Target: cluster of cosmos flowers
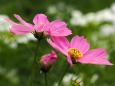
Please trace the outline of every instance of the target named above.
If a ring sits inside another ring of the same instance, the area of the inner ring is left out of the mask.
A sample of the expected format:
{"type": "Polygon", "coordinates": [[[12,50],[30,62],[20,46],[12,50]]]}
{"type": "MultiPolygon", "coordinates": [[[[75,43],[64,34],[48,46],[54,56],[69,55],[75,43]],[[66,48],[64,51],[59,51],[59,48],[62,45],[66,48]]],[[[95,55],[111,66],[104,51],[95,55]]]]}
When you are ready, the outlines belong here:
{"type": "MultiPolygon", "coordinates": [[[[72,34],[72,33],[71,29],[68,28],[66,23],[62,21],[58,20],[55,20],[50,22],[47,17],[46,15],[42,14],[37,14],[33,19],[33,24],[28,23],[23,20],[19,15],[15,14],[14,13],[14,17],[21,22],[19,23],[17,23],[13,21],[8,18],[5,18],[6,21],[12,24],[12,27],[10,28],[10,32],[14,34],[21,35],[29,33],[32,33],[37,40],[41,40],[41,39],[45,38],[48,43],[56,50],[64,55],[68,63],[69,67],[72,67],[72,65],[77,63],[90,64],[108,65],[113,65],[113,64],[109,62],[109,61],[105,59],[106,55],[106,50],[102,48],[98,48],[90,50],[90,45],[87,40],[84,36],[79,36],[77,35],[72,38],[70,42],[68,40],[66,37],[67,36],[72,34]]],[[[47,54],[43,55],[39,62],[41,66],[41,70],[44,72],[48,72],[49,70],[53,65],[56,61],[58,56],[57,55],[52,49],[51,52],[47,54]]],[[[74,86],[78,86],[80,85],[76,85],[74,86]]]]}
{"type": "MultiPolygon", "coordinates": [[[[20,24],[13,21],[7,18],[4,19],[13,25],[12,26],[10,29],[11,33],[16,34],[23,34],[32,33],[38,40],[42,38],[46,38],[47,42],[56,50],[61,53],[65,56],[70,67],[74,64],[78,63],[89,64],[93,64],[108,65],[112,65],[109,61],[105,59],[106,55],[106,50],[101,48],[98,48],[90,50],[90,45],[87,40],[84,36],[79,36],[77,35],[72,38],[70,42],[68,40],[66,37],[67,36],[72,34],[72,33],[71,29],[68,28],[66,23],[62,21],[58,20],[55,20],[50,22],[47,17],[46,15],[42,14],[37,14],[33,19],[33,24],[28,23],[23,20],[19,15],[14,14],[14,15],[20,22],[20,24]]],[[[51,53],[45,55],[41,58],[40,63],[45,69],[46,69],[52,66],[55,62],[57,58],[57,56],[56,54],[52,49],[51,53]]]]}

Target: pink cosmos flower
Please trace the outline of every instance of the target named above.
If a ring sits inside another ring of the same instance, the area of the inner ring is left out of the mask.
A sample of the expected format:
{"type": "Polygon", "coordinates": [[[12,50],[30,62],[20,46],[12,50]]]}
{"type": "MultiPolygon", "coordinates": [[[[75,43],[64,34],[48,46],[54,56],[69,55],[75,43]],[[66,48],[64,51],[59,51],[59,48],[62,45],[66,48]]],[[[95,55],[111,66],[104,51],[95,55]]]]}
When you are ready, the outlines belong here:
{"type": "Polygon", "coordinates": [[[38,14],[34,17],[33,22],[35,24],[31,24],[26,22],[18,15],[14,14],[14,18],[15,17],[22,23],[20,24],[16,23],[13,21],[7,18],[4,19],[13,25],[10,30],[13,34],[24,34],[32,32],[33,33],[39,32],[43,32],[45,35],[60,36],[66,36],[71,34],[71,30],[67,28],[67,24],[59,20],[52,21],[51,23],[49,22],[46,15],[42,14],[38,14]]]}
{"type": "Polygon", "coordinates": [[[43,71],[48,71],[51,67],[56,61],[57,57],[56,53],[53,51],[51,51],[51,53],[45,55],[41,58],[40,63],[41,67],[43,71]]]}
{"type": "Polygon", "coordinates": [[[67,60],[70,66],[72,66],[72,62],[78,62],[86,64],[93,64],[108,65],[112,65],[109,61],[105,59],[106,53],[105,49],[99,48],[91,50],[89,50],[90,46],[90,45],[87,41],[83,36],[79,37],[81,36],[77,36],[73,37],[70,43],[68,41],[66,37],[52,37],[52,41],[50,38],[48,39],[47,40],[50,45],[58,51],[63,54],[67,57],[67,60]]]}

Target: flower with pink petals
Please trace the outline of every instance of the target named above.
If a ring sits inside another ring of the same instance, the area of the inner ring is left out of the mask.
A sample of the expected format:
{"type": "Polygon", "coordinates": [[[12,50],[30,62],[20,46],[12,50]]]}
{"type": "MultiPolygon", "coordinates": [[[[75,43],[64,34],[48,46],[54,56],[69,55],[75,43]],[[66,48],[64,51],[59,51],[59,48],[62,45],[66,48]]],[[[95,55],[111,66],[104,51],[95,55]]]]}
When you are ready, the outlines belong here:
{"type": "Polygon", "coordinates": [[[87,41],[83,36],[79,37],[81,36],[75,36],[75,38],[74,36],[69,44],[69,42],[66,37],[52,37],[52,41],[50,38],[48,39],[47,40],[50,45],[58,51],[63,54],[67,57],[67,60],[70,66],[72,66],[72,63],[77,62],[83,63],[86,64],[93,64],[108,65],[112,65],[109,61],[105,59],[106,53],[105,49],[99,48],[91,50],[89,50],[90,46],[90,45],[87,41]]]}
{"type": "Polygon", "coordinates": [[[46,15],[42,14],[38,14],[34,17],[33,22],[35,24],[31,24],[26,22],[18,15],[14,14],[14,16],[22,23],[20,24],[16,23],[13,21],[7,18],[4,19],[9,22],[13,25],[10,30],[13,34],[23,34],[30,33],[30,32],[34,34],[37,39],[36,35],[39,33],[41,33],[45,35],[58,36],[66,36],[71,34],[71,30],[67,28],[67,27],[66,23],[63,22],[59,20],[54,20],[56,21],[49,22],[46,15]]]}
{"type": "Polygon", "coordinates": [[[47,34],[51,35],[52,36],[67,36],[71,34],[72,34],[70,29],[67,28],[67,24],[64,22],[59,21],[61,20],[56,20],[54,21],[53,21],[47,25],[46,26],[45,28],[48,28],[46,30],[47,34]]]}
{"type": "Polygon", "coordinates": [[[41,69],[42,71],[47,72],[56,61],[57,57],[56,53],[53,51],[50,52],[52,53],[47,54],[42,57],[40,61],[41,69]]]}

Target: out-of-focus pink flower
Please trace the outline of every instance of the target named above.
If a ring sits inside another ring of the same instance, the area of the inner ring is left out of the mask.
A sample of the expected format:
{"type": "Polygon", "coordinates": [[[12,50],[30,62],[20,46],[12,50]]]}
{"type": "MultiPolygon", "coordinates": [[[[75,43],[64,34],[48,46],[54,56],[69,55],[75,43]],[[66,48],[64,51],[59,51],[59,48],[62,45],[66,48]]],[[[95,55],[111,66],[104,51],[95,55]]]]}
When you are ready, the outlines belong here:
{"type": "Polygon", "coordinates": [[[66,37],[52,37],[52,41],[50,38],[48,39],[47,40],[50,45],[58,51],[63,54],[67,57],[67,60],[70,66],[72,66],[72,62],[78,62],[86,64],[93,64],[108,65],[112,65],[109,61],[105,59],[106,55],[106,53],[105,49],[99,48],[91,50],[89,50],[90,46],[90,45],[87,41],[83,36],[79,37],[81,36],[75,36],[75,38],[74,36],[69,44],[69,42],[66,37]]]}
{"type": "Polygon", "coordinates": [[[52,67],[50,66],[54,66],[53,65],[56,61],[57,57],[56,53],[53,51],[51,51],[51,53],[45,55],[41,58],[40,63],[42,71],[47,71],[52,67]]]}
{"type": "Polygon", "coordinates": [[[63,22],[59,20],[54,20],[56,21],[49,22],[46,15],[42,14],[37,14],[33,19],[33,23],[35,24],[31,24],[24,21],[19,15],[15,14],[13,15],[22,23],[20,24],[19,24],[7,18],[4,19],[13,25],[10,30],[12,33],[17,34],[24,34],[32,32],[32,33],[36,33],[43,32],[43,34],[47,35],[58,36],[66,36],[71,34],[71,30],[67,28],[67,27],[66,23],[63,22]]]}
{"type": "Polygon", "coordinates": [[[57,20],[53,21],[45,26],[45,28],[48,28],[46,30],[47,34],[48,34],[52,36],[67,36],[71,34],[72,34],[71,30],[67,28],[67,24],[64,22],[59,21],[61,20],[57,20]]]}

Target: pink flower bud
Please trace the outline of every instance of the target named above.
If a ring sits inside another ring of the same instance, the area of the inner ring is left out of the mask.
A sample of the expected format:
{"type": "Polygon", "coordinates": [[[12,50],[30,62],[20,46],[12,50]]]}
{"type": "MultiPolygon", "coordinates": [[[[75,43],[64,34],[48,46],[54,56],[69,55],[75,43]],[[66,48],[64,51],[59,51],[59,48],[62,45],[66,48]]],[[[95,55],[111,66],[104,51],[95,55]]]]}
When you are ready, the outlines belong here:
{"type": "Polygon", "coordinates": [[[40,61],[41,69],[43,72],[47,72],[52,66],[56,61],[57,57],[56,53],[54,51],[50,51],[52,52],[43,56],[42,57],[40,61]]]}

